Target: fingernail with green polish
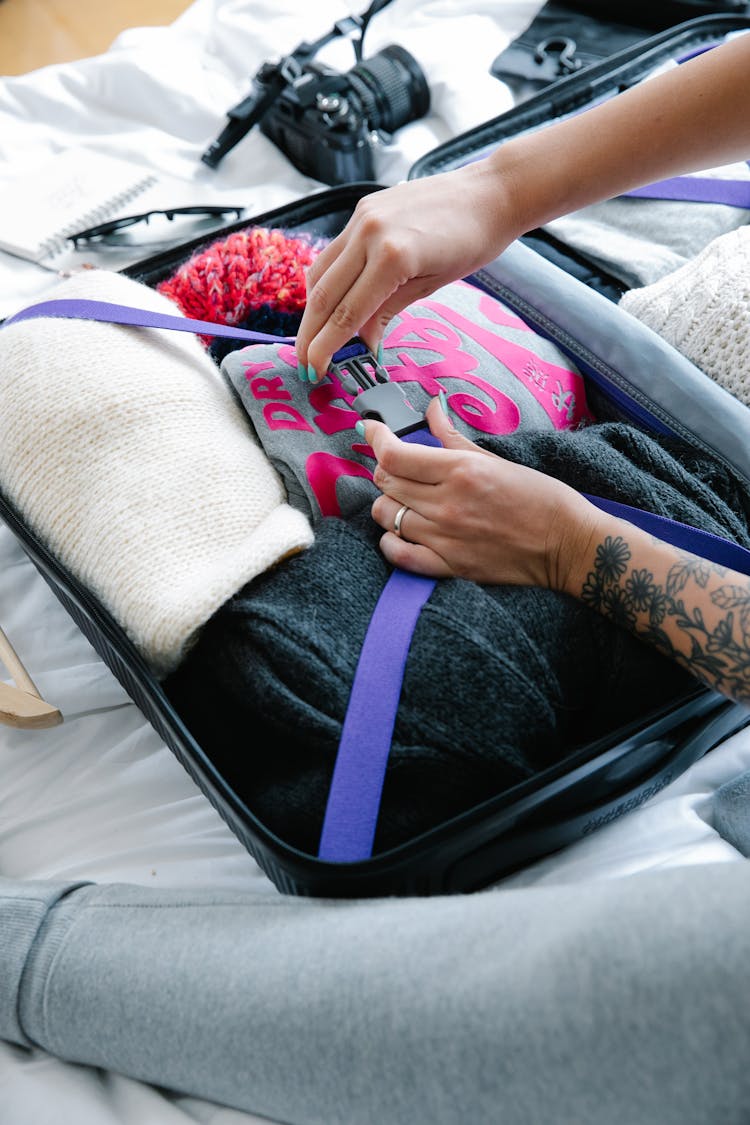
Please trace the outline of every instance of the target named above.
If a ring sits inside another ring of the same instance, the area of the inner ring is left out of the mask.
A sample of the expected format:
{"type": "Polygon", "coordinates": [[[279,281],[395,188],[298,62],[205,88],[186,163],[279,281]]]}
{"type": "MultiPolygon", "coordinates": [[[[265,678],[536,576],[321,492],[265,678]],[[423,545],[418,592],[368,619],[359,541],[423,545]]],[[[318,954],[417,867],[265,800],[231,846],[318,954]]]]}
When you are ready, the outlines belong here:
{"type": "Polygon", "coordinates": [[[447,397],[444,391],[442,389],[438,391],[438,396],[443,413],[447,415],[448,413],[448,406],[447,397]]]}
{"type": "Polygon", "coordinates": [[[303,382],[307,381],[307,371],[306,366],[301,361],[297,361],[297,372],[299,380],[303,382]]]}
{"type": "Polygon", "coordinates": [[[362,420],[358,420],[355,424],[354,428],[361,438],[365,439],[365,425],[362,420]]]}
{"type": "Polygon", "coordinates": [[[382,341],[380,342],[377,348],[376,357],[378,363],[382,365],[384,361],[384,349],[382,341]]]}
{"type": "Polygon", "coordinates": [[[314,367],[310,363],[307,366],[307,378],[310,383],[317,383],[317,374],[314,367]]]}

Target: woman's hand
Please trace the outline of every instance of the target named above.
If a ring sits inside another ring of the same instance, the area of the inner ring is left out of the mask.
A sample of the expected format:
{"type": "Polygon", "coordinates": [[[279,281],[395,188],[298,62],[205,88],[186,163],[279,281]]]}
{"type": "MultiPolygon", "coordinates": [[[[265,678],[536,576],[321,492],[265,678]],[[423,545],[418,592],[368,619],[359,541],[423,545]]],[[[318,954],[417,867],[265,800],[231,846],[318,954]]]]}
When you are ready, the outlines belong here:
{"type": "Polygon", "coordinates": [[[384,531],[380,549],[393,566],[432,577],[462,577],[486,584],[536,585],[566,593],[630,631],[683,666],[703,682],[745,705],[750,705],[748,634],[735,607],[750,603],[750,577],[683,551],[594,506],[563,482],[484,451],[456,432],[435,399],[428,408],[429,427],[445,448],[403,443],[383,423],[368,420],[364,430],[378,461],[373,480],[383,493],[374,501],[371,514],[384,531]],[[399,534],[393,529],[399,511],[399,534]]]}
{"type": "Polygon", "coordinates": [[[426,411],[430,429],[444,449],[403,442],[382,423],[367,420],[364,432],[377,460],[373,481],[383,494],[374,501],[371,515],[384,531],[380,549],[393,566],[434,577],[463,577],[485,584],[507,583],[565,589],[572,562],[586,554],[600,514],[572,488],[548,476],[482,450],[454,429],[436,398],[426,411]],[[404,504],[407,508],[400,520],[399,535],[394,530],[395,517],[404,504]]]}
{"type": "Polygon", "coordinates": [[[744,159],[750,146],[750,117],[746,110],[750,78],[750,36],[740,36],[586,111],[506,141],[486,158],[453,171],[403,183],[363,197],[343,232],[322,251],[307,275],[307,304],[295,345],[300,368],[313,383],[325,374],[333,353],[358,333],[375,352],[388,322],[407,305],[451,281],[465,277],[497,256],[518,236],[559,216],[657,179],[744,159]]]}
{"type": "Polygon", "coordinates": [[[334,352],[359,333],[374,353],[390,320],[409,304],[453,280],[464,277],[502,251],[519,232],[512,221],[513,208],[502,177],[485,161],[448,173],[400,184],[362,197],[344,231],[321,252],[307,273],[307,301],[296,342],[297,359],[313,382],[324,375],[334,352]]]}

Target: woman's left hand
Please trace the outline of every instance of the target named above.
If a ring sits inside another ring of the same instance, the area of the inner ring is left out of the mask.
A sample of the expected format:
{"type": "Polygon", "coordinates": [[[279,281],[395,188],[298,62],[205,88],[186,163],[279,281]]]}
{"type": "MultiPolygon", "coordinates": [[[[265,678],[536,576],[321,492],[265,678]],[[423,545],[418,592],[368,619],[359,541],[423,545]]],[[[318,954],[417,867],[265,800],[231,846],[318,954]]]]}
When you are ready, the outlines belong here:
{"type": "Polygon", "coordinates": [[[535,470],[508,461],[476,446],[452,426],[436,398],[426,411],[430,430],[444,448],[402,442],[382,423],[368,419],[364,431],[377,460],[373,481],[383,494],[373,502],[372,516],[385,532],[380,542],[382,553],[393,566],[432,577],[462,577],[486,584],[533,585],[563,589],[571,560],[588,544],[596,524],[596,509],[565,484],[535,470]]]}

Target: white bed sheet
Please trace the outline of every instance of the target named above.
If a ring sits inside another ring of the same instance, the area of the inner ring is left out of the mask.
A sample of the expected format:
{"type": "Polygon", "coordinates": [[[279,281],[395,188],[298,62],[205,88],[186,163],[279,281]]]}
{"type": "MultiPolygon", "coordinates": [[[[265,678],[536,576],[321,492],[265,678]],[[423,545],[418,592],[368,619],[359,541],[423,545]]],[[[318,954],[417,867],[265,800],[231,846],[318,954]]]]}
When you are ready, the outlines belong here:
{"type": "MultiPolygon", "coordinates": [[[[0,873],[19,878],[78,878],[159,886],[210,885],[276,892],[100,660],[5,527],[0,527],[0,621],[43,693],[66,717],[62,726],[35,734],[0,726],[0,873]]],[[[170,28],[128,30],[102,56],[0,80],[0,183],[72,142],[126,157],[158,173],[159,183],[147,197],[153,207],[205,202],[246,205],[253,214],[323,187],[301,175],[256,129],[213,172],[200,163],[200,154],[224,123],[224,112],[246,94],[257,66],[328,30],[334,20],[359,7],[325,0],[309,5],[300,0],[198,0],[170,28]]],[[[438,143],[510,107],[510,94],[487,70],[494,56],[527,25],[541,4],[533,0],[396,0],[371,23],[366,40],[366,56],[395,41],[410,49],[427,73],[433,97],[430,116],[401,130],[379,157],[377,179],[387,183],[403,179],[414,160],[438,143]]],[[[506,880],[510,884],[607,879],[652,868],[698,863],[735,861],[742,857],[711,827],[711,795],[720,784],[750,767],[750,731],[729,739],[645,805],[579,843],[506,880]]],[[[0,1044],[0,1125],[148,1125],[247,1124],[261,1119],[103,1072],[0,1044]]],[[[44,294],[57,277],[37,266],[0,254],[0,316],[44,294]]],[[[115,269],[145,254],[128,247],[87,257],[115,269]]],[[[319,56],[341,70],[353,65],[351,46],[339,41],[319,56]]]]}

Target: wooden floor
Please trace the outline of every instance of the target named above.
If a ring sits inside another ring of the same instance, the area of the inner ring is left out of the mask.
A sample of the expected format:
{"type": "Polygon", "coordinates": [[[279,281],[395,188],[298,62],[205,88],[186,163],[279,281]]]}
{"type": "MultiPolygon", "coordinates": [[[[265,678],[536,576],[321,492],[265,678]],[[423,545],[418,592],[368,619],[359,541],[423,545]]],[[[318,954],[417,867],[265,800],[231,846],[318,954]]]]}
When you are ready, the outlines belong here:
{"type": "Polygon", "coordinates": [[[107,50],[118,34],[127,28],[169,25],[190,5],[191,0],[0,0],[0,76],[19,75],[49,64],[65,62],[100,54],[107,50]]]}

